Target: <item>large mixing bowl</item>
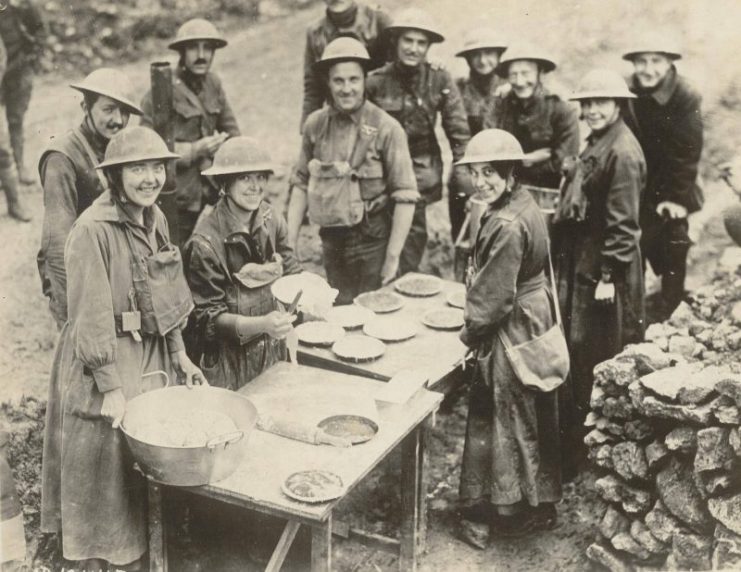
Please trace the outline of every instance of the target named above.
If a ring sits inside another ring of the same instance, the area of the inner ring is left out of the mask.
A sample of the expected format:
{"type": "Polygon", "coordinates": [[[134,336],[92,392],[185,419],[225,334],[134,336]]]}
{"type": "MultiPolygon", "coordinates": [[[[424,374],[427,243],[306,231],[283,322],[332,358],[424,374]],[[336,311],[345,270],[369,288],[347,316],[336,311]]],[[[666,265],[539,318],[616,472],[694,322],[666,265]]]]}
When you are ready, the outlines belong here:
{"type": "Polygon", "coordinates": [[[183,486],[198,486],[221,480],[232,474],[244,458],[249,437],[257,422],[257,410],[249,399],[233,391],[206,386],[196,386],[190,389],[184,386],[176,386],[156,390],[141,394],[127,402],[125,415],[121,426],[134,457],[142,471],[155,481],[170,485],[183,486]],[[214,438],[204,446],[164,447],[142,441],[133,436],[136,427],[141,427],[150,420],[162,415],[163,411],[194,412],[205,409],[217,411],[228,415],[238,428],[236,432],[214,438]]]}

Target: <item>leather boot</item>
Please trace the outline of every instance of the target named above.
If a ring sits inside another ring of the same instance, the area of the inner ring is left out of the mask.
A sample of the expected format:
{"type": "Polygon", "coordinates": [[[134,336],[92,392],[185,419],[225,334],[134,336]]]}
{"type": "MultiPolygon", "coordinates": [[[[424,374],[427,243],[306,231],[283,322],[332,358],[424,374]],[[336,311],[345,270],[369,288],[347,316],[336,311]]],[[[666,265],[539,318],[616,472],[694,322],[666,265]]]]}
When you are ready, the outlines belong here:
{"type": "Polygon", "coordinates": [[[20,183],[24,185],[30,185],[35,184],[37,180],[35,175],[27,167],[24,161],[24,139],[22,130],[22,126],[21,129],[11,130],[11,145],[17,168],[18,176],[20,183]]]}
{"type": "Polygon", "coordinates": [[[30,212],[26,209],[22,202],[19,192],[20,185],[15,166],[0,169],[0,181],[6,196],[9,216],[21,222],[29,222],[32,218],[30,212]]]}

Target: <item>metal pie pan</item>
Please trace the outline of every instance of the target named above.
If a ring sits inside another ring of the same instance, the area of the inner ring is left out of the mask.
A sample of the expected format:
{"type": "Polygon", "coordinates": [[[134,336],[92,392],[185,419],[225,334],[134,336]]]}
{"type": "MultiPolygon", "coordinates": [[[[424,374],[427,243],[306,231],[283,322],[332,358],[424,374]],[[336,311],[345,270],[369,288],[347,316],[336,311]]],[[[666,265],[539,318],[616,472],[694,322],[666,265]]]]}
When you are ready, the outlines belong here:
{"type": "Polygon", "coordinates": [[[378,425],[369,418],[358,415],[335,415],[326,418],[319,423],[318,427],[324,430],[329,435],[349,440],[354,445],[369,441],[375,436],[378,431],[378,425]]]}
{"type": "Polygon", "coordinates": [[[432,276],[414,276],[416,277],[402,278],[395,283],[394,287],[398,292],[411,297],[429,297],[434,296],[440,293],[442,289],[442,282],[439,278],[432,276]],[[423,286],[423,289],[414,289],[415,283],[423,286]]]}
{"type": "Polygon", "coordinates": [[[341,477],[329,471],[316,469],[318,470],[306,470],[293,473],[286,478],[281,486],[281,490],[285,495],[294,500],[305,503],[313,504],[324,503],[339,498],[344,494],[345,490],[344,484],[341,477]],[[309,496],[304,495],[298,488],[301,484],[297,482],[302,479],[315,481],[319,479],[331,482],[324,494],[309,496]]]}

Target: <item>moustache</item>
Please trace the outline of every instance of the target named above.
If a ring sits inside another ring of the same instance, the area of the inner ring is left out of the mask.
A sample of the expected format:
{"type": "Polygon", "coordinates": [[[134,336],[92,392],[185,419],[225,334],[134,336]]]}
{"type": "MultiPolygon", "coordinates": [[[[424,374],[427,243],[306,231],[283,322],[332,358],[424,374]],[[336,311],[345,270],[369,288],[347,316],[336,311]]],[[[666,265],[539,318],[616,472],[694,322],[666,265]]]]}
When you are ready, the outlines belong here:
{"type": "Polygon", "coordinates": [[[123,128],[125,126],[121,123],[117,122],[110,122],[105,126],[110,130],[119,130],[123,128]]]}
{"type": "Polygon", "coordinates": [[[200,58],[194,62],[194,65],[204,65],[208,64],[208,61],[206,59],[200,58]]]}

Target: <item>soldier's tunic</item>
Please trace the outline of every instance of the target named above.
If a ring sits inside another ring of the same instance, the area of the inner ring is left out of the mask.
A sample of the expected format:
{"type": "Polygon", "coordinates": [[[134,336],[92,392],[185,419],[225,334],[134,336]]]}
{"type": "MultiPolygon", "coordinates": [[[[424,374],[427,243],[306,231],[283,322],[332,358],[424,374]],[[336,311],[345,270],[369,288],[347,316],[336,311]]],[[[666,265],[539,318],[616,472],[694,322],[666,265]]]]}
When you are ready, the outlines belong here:
{"type": "Polygon", "coordinates": [[[400,267],[402,274],[418,269],[427,242],[426,205],[442,199],[443,179],[443,166],[440,148],[435,133],[435,124],[439,114],[455,162],[462,157],[470,137],[470,132],[466,115],[458,89],[449,73],[445,70],[435,69],[426,62],[412,69],[396,61],[370,73],[366,88],[368,98],[400,122],[407,136],[418,189],[423,199],[416,207],[413,222],[401,258],[400,267]]]}

